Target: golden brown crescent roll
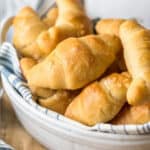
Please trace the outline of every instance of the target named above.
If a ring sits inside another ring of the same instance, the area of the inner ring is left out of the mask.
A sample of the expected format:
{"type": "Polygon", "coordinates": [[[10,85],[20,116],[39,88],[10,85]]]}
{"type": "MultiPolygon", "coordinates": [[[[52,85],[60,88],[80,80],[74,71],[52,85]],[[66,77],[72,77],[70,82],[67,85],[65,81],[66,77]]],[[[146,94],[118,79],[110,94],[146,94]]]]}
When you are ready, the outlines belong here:
{"type": "Polygon", "coordinates": [[[123,124],[142,124],[146,123],[150,121],[150,104],[147,104],[135,106],[131,106],[127,104],[126,104],[119,113],[111,122],[113,124],[118,124],[116,125],[123,124]]]}
{"type": "Polygon", "coordinates": [[[62,114],[64,114],[67,107],[71,102],[73,98],[77,95],[78,92],[76,91],[72,91],[58,90],[54,91],[56,90],[54,90],[52,94],[52,95],[47,98],[43,99],[45,98],[40,98],[38,101],[40,105],[47,108],[62,114]]]}
{"type": "MultiPolygon", "coordinates": [[[[38,96],[38,101],[40,105],[52,110],[53,110],[59,113],[64,114],[65,110],[68,105],[72,100],[79,92],[80,91],[73,91],[59,90],[55,90],[44,88],[34,86],[30,85],[29,86],[29,87],[33,95],[38,96]]],[[[30,58],[22,58],[20,62],[23,73],[25,77],[30,69],[36,64],[36,61],[30,58]]]]}
{"type": "Polygon", "coordinates": [[[125,103],[126,101],[126,92],[131,80],[130,75],[126,72],[119,74],[118,73],[114,73],[100,80],[99,82],[97,81],[89,85],[76,97],[73,100],[69,105],[64,115],[74,120],[78,121],[87,125],[94,125],[97,123],[103,122],[107,122],[113,119],[120,110],[125,103]]]}
{"type": "Polygon", "coordinates": [[[146,29],[140,25],[135,21],[130,20],[123,23],[120,28],[120,37],[123,44],[124,50],[124,56],[127,67],[129,71],[132,76],[133,80],[128,90],[127,95],[127,99],[129,104],[134,105],[144,103],[150,99],[150,31],[147,29],[146,29]]]}
{"type": "MultiPolygon", "coordinates": [[[[88,17],[86,15],[84,10],[79,1],[80,0],[56,0],[56,1],[58,8],[59,13],[55,24],[56,25],[48,29],[47,31],[43,31],[38,37],[37,35],[36,41],[35,41],[24,47],[20,50],[21,54],[24,56],[32,57],[36,59],[42,58],[48,55],[56,46],[59,42],[69,37],[78,37],[93,33],[92,32],[92,24],[88,17]]],[[[17,28],[17,24],[14,24],[14,28],[17,28]]],[[[17,23],[20,24],[21,24],[22,20],[20,18],[20,22],[17,23]]],[[[18,31],[23,32],[22,30],[22,28],[18,31]]],[[[21,36],[20,39],[24,40],[21,36]]],[[[29,31],[32,33],[32,30],[29,31]]],[[[28,38],[28,35],[25,37],[28,38]]],[[[17,34],[19,33],[14,33],[17,34]]]]}
{"type": "Polygon", "coordinates": [[[35,40],[39,34],[43,31],[47,29],[46,25],[41,21],[39,17],[33,9],[29,7],[26,7],[22,9],[21,10],[18,14],[14,19],[13,23],[14,31],[13,38],[13,42],[16,48],[22,53],[22,49],[26,47],[35,41],[35,40]]]}
{"type": "Polygon", "coordinates": [[[92,24],[88,17],[86,15],[82,6],[81,5],[79,0],[56,0],[56,1],[58,8],[59,13],[54,27],[50,28],[47,32],[43,32],[37,39],[37,43],[41,50],[42,51],[40,55],[45,56],[49,54],[57,45],[59,42],[69,37],[78,37],[93,33],[92,32],[92,24]]]}
{"type": "Polygon", "coordinates": [[[116,55],[120,49],[121,48],[121,44],[119,39],[115,36],[107,35],[90,35],[85,37],[77,38],[69,38],[61,42],[52,53],[49,54],[43,61],[36,65],[31,69],[27,75],[27,79],[29,84],[32,85],[39,87],[55,89],[77,89],[81,88],[90,82],[96,79],[101,76],[104,72],[115,59],[116,55]]]}
{"type": "Polygon", "coordinates": [[[98,22],[96,25],[96,32],[99,34],[109,34],[119,36],[119,31],[120,25],[126,20],[124,19],[114,19],[111,18],[107,19],[102,19],[99,21],[98,22]]]}
{"type": "Polygon", "coordinates": [[[50,9],[47,14],[45,18],[44,17],[43,21],[48,27],[50,27],[54,26],[58,16],[58,8],[54,7],[55,8],[50,9]]]}

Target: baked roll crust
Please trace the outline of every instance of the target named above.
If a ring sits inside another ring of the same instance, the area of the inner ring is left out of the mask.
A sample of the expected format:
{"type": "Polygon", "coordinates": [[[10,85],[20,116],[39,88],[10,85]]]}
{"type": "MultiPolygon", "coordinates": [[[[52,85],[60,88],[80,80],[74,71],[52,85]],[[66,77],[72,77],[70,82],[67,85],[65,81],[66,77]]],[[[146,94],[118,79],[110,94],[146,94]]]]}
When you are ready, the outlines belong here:
{"type": "Polygon", "coordinates": [[[107,122],[113,119],[117,114],[125,103],[126,101],[126,92],[129,85],[131,81],[131,78],[128,73],[124,72],[125,73],[117,74],[119,73],[114,73],[100,80],[99,82],[97,81],[87,86],[69,105],[64,115],[74,120],[78,121],[87,125],[95,125],[96,123],[107,122]]]}
{"type": "Polygon", "coordinates": [[[131,106],[127,104],[126,104],[119,113],[111,122],[113,124],[118,124],[116,125],[123,124],[142,124],[146,123],[150,121],[150,104],[146,104],[135,106],[131,106]]]}
{"type": "Polygon", "coordinates": [[[124,49],[124,56],[126,64],[128,70],[132,76],[133,80],[128,90],[127,95],[127,99],[129,104],[133,105],[142,104],[148,101],[149,101],[150,97],[150,31],[147,29],[146,29],[140,25],[135,21],[131,20],[127,20],[129,21],[125,21],[120,27],[120,36],[124,49]]]}
{"type": "Polygon", "coordinates": [[[56,47],[59,42],[69,37],[78,37],[93,33],[92,24],[92,23],[88,17],[87,17],[83,8],[81,5],[79,0],[56,0],[56,2],[58,9],[58,15],[54,26],[50,27],[47,31],[47,25],[35,14],[31,8],[27,8],[31,10],[26,10],[27,13],[24,13],[25,8],[19,12],[17,16],[15,17],[13,26],[15,30],[14,35],[14,44],[15,46],[23,56],[27,57],[31,57],[35,59],[40,59],[45,57],[56,47]],[[30,42],[25,42],[26,40],[27,38],[28,40],[30,42]],[[29,40],[29,39],[33,36],[32,40],[29,40]],[[34,32],[35,30],[40,31],[38,32],[34,32]],[[30,17],[28,16],[32,16],[32,18],[30,17]],[[37,26],[33,26],[33,24],[35,25],[37,26]]]}
{"type": "Polygon", "coordinates": [[[77,38],[70,38],[61,42],[52,53],[48,56],[42,61],[36,65],[28,72],[27,77],[28,83],[35,86],[40,87],[54,89],[66,89],[71,90],[78,89],[83,87],[92,81],[96,79],[101,76],[104,72],[111,64],[115,59],[117,54],[121,48],[121,44],[118,38],[114,36],[108,35],[90,35],[85,37],[77,38]]]}
{"type": "Polygon", "coordinates": [[[119,37],[119,33],[120,25],[126,20],[124,19],[116,19],[111,18],[107,19],[102,19],[99,21],[97,23],[95,29],[96,27],[96,32],[99,34],[108,34],[115,35],[119,37]]]}

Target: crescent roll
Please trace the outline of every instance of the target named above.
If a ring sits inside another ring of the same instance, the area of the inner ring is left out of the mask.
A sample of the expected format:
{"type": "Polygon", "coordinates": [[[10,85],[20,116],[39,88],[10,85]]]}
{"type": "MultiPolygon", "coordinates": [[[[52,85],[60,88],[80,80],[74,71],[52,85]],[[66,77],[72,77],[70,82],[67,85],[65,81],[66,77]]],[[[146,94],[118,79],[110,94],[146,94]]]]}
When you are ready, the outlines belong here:
{"type": "Polygon", "coordinates": [[[119,37],[119,33],[120,25],[126,20],[124,19],[114,19],[110,18],[108,19],[101,19],[101,20],[97,22],[96,27],[96,32],[99,34],[108,34],[115,35],[119,37]]]}
{"type": "Polygon", "coordinates": [[[22,53],[22,49],[26,47],[35,41],[37,37],[42,31],[47,30],[47,26],[42,22],[37,14],[32,8],[28,7],[24,7],[24,8],[20,10],[16,17],[14,18],[13,23],[14,30],[13,39],[13,43],[17,49],[18,50],[22,53]]]}
{"type": "Polygon", "coordinates": [[[135,106],[131,106],[127,104],[126,104],[119,113],[111,122],[113,124],[118,124],[116,125],[123,124],[142,124],[146,123],[150,121],[150,104],[146,104],[135,106]]]}
{"type": "MultiPolygon", "coordinates": [[[[79,0],[56,0],[56,3],[58,7],[58,16],[56,21],[55,26],[51,27],[47,30],[40,33],[33,42],[31,42],[27,45],[19,49],[20,53],[24,56],[29,57],[31,57],[35,59],[39,59],[45,57],[56,47],[59,42],[69,37],[78,37],[93,33],[92,24],[92,23],[86,15],[84,10],[82,6],[81,5],[79,0]]],[[[21,35],[16,37],[20,38],[21,42],[23,42],[25,38],[27,39],[30,34],[26,34],[26,36],[27,37],[22,38],[21,33],[27,31],[23,29],[28,25],[28,30],[32,33],[30,26],[33,26],[30,24],[24,24],[23,28],[18,29],[18,26],[22,25],[22,21],[29,17],[27,16],[23,17],[23,19],[18,20],[14,25],[15,30],[19,30],[20,34],[21,35]]],[[[15,21],[20,15],[21,11],[15,18],[15,21]]],[[[18,31],[13,34],[18,34],[18,31]]],[[[44,24],[43,20],[42,23],[44,24]]]]}
{"type": "Polygon", "coordinates": [[[96,79],[101,76],[104,72],[111,64],[115,59],[116,55],[119,51],[121,47],[121,45],[120,41],[117,37],[109,35],[99,35],[101,36],[93,35],[83,37],[79,38],[69,38],[61,42],[52,53],[49,54],[43,61],[36,65],[28,72],[27,77],[28,83],[35,86],[40,87],[54,89],[69,89],[73,90],[74,89],[78,89],[83,87],[92,81],[96,79]]]}
{"type": "Polygon", "coordinates": [[[125,73],[117,74],[119,73],[114,73],[100,80],[99,82],[97,81],[89,85],[76,97],[73,100],[69,105],[64,115],[72,119],[80,122],[87,125],[91,126],[101,122],[107,122],[113,119],[118,113],[126,101],[126,92],[129,85],[131,81],[131,78],[127,72],[123,72],[125,73]]]}
{"type": "MultiPolygon", "coordinates": [[[[74,91],[58,90],[54,90],[46,88],[36,87],[37,86],[28,85],[31,91],[34,96],[38,96],[38,101],[40,105],[57,112],[63,114],[64,114],[65,111],[67,107],[72,100],[79,92],[80,91],[74,91]]],[[[28,72],[36,63],[36,61],[30,58],[22,58],[20,61],[22,72],[23,70],[23,74],[26,78],[26,76],[28,72]]]]}
{"type": "Polygon", "coordinates": [[[55,26],[54,26],[47,31],[42,33],[37,39],[37,43],[41,50],[41,54],[38,55],[47,56],[57,45],[59,42],[69,37],[78,37],[83,36],[89,34],[91,34],[93,31],[92,27],[92,23],[86,15],[84,10],[82,6],[81,5],[79,0],[56,0],[56,5],[57,3],[59,13],[56,21],[55,26]]]}
{"type": "Polygon", "coordinates": [[[150,97],[150,31],[147,29],[146,29],[140,25],[135,21],[131,20],[124,22],[120,27],[120,36],[124,49],[124,56],[128,71],[129,71],[132,76],[133,80],[128,90],[127,95],[127,99],[129,104],[134,105],[141,104],[149,101],[150,97]]]}

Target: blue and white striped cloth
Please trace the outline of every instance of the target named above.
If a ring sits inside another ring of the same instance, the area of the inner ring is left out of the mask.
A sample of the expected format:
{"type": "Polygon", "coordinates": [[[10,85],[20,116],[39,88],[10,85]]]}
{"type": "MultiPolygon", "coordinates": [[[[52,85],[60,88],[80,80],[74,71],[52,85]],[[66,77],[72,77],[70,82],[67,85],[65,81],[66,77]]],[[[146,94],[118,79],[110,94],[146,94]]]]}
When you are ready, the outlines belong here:
{"type": "Polygon", "coordinates": [[[0,150],[14,150],[12,147],[1,140],[0,141],[0,150]]]}
{"type": "Polygon", "coordinates": [[[74,121],[67,118],[62,115],[47,109],[40,106],[32,99],[32,95],[30,91],[26,85],[21,74],[20,66],[19,65],[19,60],[15,48],[9,43],[4,42],[0,49],[0,67],[1,73],[9,82],[23,98],[26,103],[31,106],[35,109],[39,111],[45,115],[54,119],[60,122],[60,124],[63,123],[67,124],[67,126],[70,125],[71,130],[80,130],[98,132],[102,132],[118,134],[130,134],[135,135],[146,134],[150,134],[150,123],[147,123],[143,125],[120,125],[102,124],[98,124],[92,127],[90,127],[86,126],[74,121]]]}

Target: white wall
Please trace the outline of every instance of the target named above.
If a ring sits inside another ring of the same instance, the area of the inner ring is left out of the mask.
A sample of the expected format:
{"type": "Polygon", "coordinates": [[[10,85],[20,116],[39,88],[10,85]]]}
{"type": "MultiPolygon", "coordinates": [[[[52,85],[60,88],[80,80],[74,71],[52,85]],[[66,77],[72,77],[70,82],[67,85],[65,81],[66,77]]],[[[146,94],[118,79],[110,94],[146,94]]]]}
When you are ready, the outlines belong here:
{"type": "MultiPolygon", "coordinates": [[[[93,17],[98,17],[96,16],[103,17],[114,17],[133,18],[137,18],[141,21],[147,26],[150,27],[150,0],[85,0],[86,9],[87,7],[88,9],[88,14],[93,17]]],[[[35,6],[34,3],[38,3],[39,0],[0,0],[0,20],[6,16],[7,15],[14,15],[18,10],[21,6],[31,4],[29,5],[35,6]]],[[[43,1],[45,0],[42,0],[43,1]]]]}
{"type": "Polygon", "coordinates": [[[103,18],[113,17],[124,18],[137,18],[141,21],[144,22],[144,25],[150,27],[150,0],[85,0],[85,2],[86,8],[90,8],[88,14],[93,17],[95,17],[99,16],[103,18]]]}

